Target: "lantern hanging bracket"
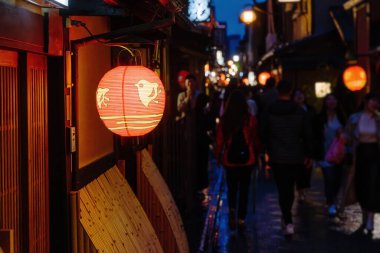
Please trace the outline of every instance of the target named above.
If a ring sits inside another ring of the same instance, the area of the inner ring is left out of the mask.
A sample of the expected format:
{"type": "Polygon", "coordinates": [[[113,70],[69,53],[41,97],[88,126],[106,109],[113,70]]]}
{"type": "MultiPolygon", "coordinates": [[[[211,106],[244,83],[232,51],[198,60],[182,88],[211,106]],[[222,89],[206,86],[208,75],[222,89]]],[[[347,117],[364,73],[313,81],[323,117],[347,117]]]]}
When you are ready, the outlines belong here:
{"type": "Polygon", "coordinates": [[[81,26],[85,28],[90,35],[90,36],[80,39],[71,41],[71,44],[74,50],[76,50],[80,47],[88,44],[99,43],[105,44],[109,43],[114,39],[118,39],[134,33],[138,33],[146,31],[158,29],[165,28],[174,24],[175,22],[175,17],[172,13],[168,18],[157,20],[147,23],[132,26],[123,28],[109,32],[95,35],[94,36],[91,32],[87,27],[85,23],[77,20],[71,20],[71,24],[74,26],[81,26]]]}

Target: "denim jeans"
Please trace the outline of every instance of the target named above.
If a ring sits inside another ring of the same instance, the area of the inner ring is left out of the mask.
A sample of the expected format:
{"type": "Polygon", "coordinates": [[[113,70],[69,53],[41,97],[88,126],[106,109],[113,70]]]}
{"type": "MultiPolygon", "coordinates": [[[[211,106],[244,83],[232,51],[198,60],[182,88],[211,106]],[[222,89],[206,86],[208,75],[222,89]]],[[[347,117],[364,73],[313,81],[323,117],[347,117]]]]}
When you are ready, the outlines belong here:
{"type": "Polygon", "coordinates": [[[331,204],[336,204],[337,198],[341,185],[343,174],[343,166],[337,165],[331,165],[333,166],[322,167],[323,174],[324,178],[324,183],[326,202],[328,206],[333,205],[331,204]]]}

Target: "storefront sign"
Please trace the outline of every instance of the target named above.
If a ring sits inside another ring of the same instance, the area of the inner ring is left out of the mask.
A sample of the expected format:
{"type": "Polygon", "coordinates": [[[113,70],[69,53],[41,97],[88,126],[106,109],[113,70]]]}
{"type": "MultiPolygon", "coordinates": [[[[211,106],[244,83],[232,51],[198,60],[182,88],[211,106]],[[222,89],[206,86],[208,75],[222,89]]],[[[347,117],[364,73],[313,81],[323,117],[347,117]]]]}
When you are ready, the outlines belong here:
{"type": "Polygon", "coordinates": [[[68,0],[49,0],[47,1],[53,4],[56,5],[63,7],[68,7],[69,5],[68,0]]]}
{"type": "Polygon", "coordinates": [[[188,15],[189,19],[193,22],[205,22],[210,21],[211,8],[210,5],[210,0],[189,0],[188,9],[188,15]]]}
{"type": "Polygon", "coordinates": [[[315,85],[315,94],[317,98],[322,98],[326,96],[327,94],[331,93],[331,83],[329,82],[316,82],[315,85]]]}

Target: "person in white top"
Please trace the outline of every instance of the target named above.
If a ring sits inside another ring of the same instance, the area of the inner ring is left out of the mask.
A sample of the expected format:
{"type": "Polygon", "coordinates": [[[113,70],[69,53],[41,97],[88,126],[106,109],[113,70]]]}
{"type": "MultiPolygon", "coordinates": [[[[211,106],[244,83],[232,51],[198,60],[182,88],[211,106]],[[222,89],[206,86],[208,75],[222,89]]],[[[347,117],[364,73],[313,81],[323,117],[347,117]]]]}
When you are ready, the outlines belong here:
{"type": "Polygon", "coordinates": [[[380,158],[380,126],[379,101],[379,97],[371,93],[366,95],[364,102],[364,106],[363,110],[352,115],[349,119],[345,129],[345,137],[347,142],[352,146],[354,162],[348,178],[352,180],[356,195],[357,200],[361,206],[363,219],[362,220],[362,226],[358,229],[368,236],[372,236],[372,232],[374,228],[374,213],[380,213],[380,158]]]}

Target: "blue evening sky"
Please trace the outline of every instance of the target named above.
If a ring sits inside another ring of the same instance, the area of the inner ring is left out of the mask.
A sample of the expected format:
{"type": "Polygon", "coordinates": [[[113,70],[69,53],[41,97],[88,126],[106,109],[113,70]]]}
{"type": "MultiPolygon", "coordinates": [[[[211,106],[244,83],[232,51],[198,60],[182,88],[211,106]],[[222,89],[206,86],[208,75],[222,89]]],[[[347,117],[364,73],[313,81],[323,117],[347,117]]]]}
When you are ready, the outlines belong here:
{"type": "MultiPolygon", "coordinates": [[[[216,17],[217,21],[222,22],[224,21],[227,22],[227,34],[230,35],[234,34],[238,34],[242,37],[244,33],[244,24],[239,22],[239,17],[240,13],[246,4],[253,4],[253,0],[211,0],[211,4],[215,6],[216,17]]],[[[256,2],[263,2],[266,0],[259,0],[256,2]]]]}

